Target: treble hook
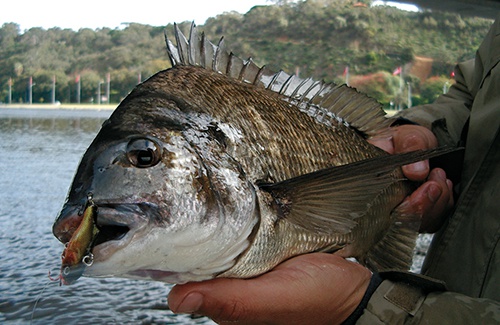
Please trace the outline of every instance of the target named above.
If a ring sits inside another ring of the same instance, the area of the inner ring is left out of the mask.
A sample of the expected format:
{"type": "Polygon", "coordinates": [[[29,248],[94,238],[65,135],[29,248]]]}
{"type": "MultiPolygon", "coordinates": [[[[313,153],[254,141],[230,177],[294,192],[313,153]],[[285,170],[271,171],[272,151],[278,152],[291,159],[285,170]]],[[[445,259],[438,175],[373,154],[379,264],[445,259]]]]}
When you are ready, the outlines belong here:
{"type": "Polygon", "coordinates": [[[93,263],[94,259],[94,255],[91,253],[87,254],[87,255],[83,257],[82,262],[84,264],[88,267],[90,267],[93,263]]]}
{"type": "Polygon", "coordinates": [[[96,206],[96,205],[93,200],[93,194],[92,192],[88,192],[87,194],[87,198],[85,203],[78,212],[78,215],[81,216],[85,211],[87,207],[92,206],[96,206]]]}
{"type": "Polygon", "coordinates": [[[92,192],[88,192],[87,197],[87,201],[85,206],[87,207],[90,206],[95,206],[95,204],[93,200],[93,194],[92,192]]]}

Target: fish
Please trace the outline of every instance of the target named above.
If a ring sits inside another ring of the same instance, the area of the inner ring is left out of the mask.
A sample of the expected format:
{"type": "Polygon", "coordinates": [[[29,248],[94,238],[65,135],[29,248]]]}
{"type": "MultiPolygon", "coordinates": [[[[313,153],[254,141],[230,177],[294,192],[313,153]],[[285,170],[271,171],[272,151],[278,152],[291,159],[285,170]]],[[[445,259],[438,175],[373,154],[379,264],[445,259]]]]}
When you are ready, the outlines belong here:
{"type": "Polygon", "coordinates": [[[251,278],[267,272],[283,261],[297,255],[313,252],[329,252],[356,259],[373,270],[409,268],[419,222],[418,216],[400,215],[395,208],[418,186],[402,175],[400,166],[447,153],[447,148],[392,156],[366,141],[389,128],[395,120],[387,116],[377,101],[350,87],[296,76],[256,65],[252,59],[244,60],[229,52],[223,37],[216,46],[193,23],[187,38],[176,24],[173,39],[166,34],[167,50],[172,66],[155,74],[134,88],[109,117],[83,156],[63,207],[53,226],[53,233],[60,242],[70,244],[85,218],[81,212],[88,204],[88,194],[92,194],[92,223],[86,226],[87,232],[95,228],[95,234],[77,244],[93,255],[92,266],[83,265],[82,253],[72,265],[84,266],[70,277],[73,283],[80,275],[91,277],[116,277],[158,281],[176,284],[222,277],[235,278],[251,278]]]}

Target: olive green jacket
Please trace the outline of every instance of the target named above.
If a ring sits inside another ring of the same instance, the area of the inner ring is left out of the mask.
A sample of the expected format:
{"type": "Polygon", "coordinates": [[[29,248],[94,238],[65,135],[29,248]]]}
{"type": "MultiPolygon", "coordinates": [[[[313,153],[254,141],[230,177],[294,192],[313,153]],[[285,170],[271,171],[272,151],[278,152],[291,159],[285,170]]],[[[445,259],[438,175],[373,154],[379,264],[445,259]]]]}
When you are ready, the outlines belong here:
{"type": "Polygon", "coordinates": [[[423,267],[423,275],[444,281],[448,290],[441,290],[439,285],[433,286],[428,279],[415,280],[415,276],[399,277],[387,276],[371,297],[357,324],[500,324],[500,135],[497,135],[500,123],[500,17],[495,22],[477,52],[476,59],[458,65],[455,72],[456,84],[452,86],[447,94],[440,97],[435,103],[406,110],[401,116],[431,129],[437,137],[441,145],[465,145],[466,149],[455,211],[444,226],[434,237],[423,267]]]}

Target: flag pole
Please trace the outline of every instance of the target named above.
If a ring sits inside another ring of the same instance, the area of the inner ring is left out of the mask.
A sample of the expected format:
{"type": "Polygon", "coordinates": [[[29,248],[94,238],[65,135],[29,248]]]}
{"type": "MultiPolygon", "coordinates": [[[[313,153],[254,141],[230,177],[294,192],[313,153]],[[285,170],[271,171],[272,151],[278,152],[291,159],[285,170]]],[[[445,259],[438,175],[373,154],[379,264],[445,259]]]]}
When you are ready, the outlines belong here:
{"type": "Polygon", "coordinates": [[[76,78],[77,89],[76,92],[76,99],[78,104],[80,104],[81,100],[81,76],[79,73],[76,78]]]}
{"type": "Polygon", "coordinates": [[[29,90],[28,97],[29,104],[32,104],[32,93],[33,83],[33,79],[31,75],[29,78],[29,88],[28,86],[29,90]]]}
{"type": "Polygon", "coordinates": [[[12,102],[12,78],[9,78],[8,85],[8,103],[11,104],[12,102]]]}
{"type": "Polygon", "coordinates": [[[107,80],[106,95],[106,99],[108,105],[110,102],[110,73],[108,72],[106,76],[107,80]]]}
{"type": "Polygon", "coordinates": [[[56,77],[57,76],[53,75],[52,86],[52,95],[51,100],[52,104],[55,104],[55,100],[56,84],[56,77]]]}

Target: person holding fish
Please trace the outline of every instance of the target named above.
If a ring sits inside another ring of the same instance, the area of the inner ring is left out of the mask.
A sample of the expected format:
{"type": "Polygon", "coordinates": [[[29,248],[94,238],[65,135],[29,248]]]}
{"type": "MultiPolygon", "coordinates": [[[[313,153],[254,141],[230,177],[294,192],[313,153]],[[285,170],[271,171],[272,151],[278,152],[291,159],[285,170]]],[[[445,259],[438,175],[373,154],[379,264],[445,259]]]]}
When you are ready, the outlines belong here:
{"type": "Polygon", "coordinates": [[[77,281],[80,276],[143,279],[177,284],[169,294],[169,305],[173,312],[203,314],[221,323],[268,324],[405,323],[499,323],[500,275],[498,196],[500,173],[498,139],[500,70],[500,22],[496,22],[477,53],[476,60],[457,65],[455,85],[432,105],[407,110],[396,118],[387,118],[377,101],[347,86],[306,79],[258,66],[251,60],[243,60],[226,50],[223,39],[215,46],[192,26],[188,38],[175,26],[175,44],[167,36],[167,49],[172,67],[159,72],[134,88],[106,121],[82,159],[62,209],[53,226],[53,233],[64,245],[60,275],[53,279],[65,285],[77,281]],[[422,231],[438,231],[423,267],[425,276],[402,272],[410,267],[418,228],[422,231]],[[464,164],[461,173],[453,173],[444,162],[451,160],[452,165],[464,164]],[[431,158],[443,159],[435,169],[425,161],[431,158]],[[458,196],[455,204],[453,183],[446,178],[454,178],[458,196]]]}
{"type": "Polygon", "coordinates": [[[192,313],[205,315],[222,324],[355,324],[431,323],[436,324],[500,324],[500,220],[499,216],[500,206],[500,139],[498,133],[500,122],[500,20],[497,19],[477,52],[475,59],[457,65],[455,73],[456,83],[433,104],[412,108],[404,111],[389,133],[372,137],[371,142],[391,153],[397,153],[434,147],[445,144],[465,147],[465,156],[452,164],[463,164],[461,179],[452,184],[443,169],[430,167],[427,160],[403,167],[404,174],[408,179],[426,181],[398,207],[400,213],[422,215],[421,231],[436,232],[423,267],[423,276],[399,272],[373,273],[363,266],[334,254],[314,253],[294,257],[280,264],[271,271],[251,279],[218,279],[175,286],[169,294],[169,306],[175,313],[192,313]],[[453,184],[459,193],[454,201],[453,184]]]}

